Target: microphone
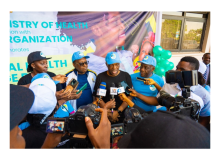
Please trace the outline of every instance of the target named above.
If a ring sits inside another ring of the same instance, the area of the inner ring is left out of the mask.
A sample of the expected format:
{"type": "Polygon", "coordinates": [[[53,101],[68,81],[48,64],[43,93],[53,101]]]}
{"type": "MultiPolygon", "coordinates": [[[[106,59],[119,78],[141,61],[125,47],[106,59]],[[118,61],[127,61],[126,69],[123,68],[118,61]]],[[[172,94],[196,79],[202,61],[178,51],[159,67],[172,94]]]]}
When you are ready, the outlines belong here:
{"type": "Polygon", "coordinates": [[[97,96],[99,96],[98,105],[99,103],[99,102],[102,97],[102,96],[106,96],[106,83],[105,82],[101,82],[99,89],[97,91],[97,96]]]}
{"type": "Polygon", "coordinates": [[[125,102],[131,107],[135,106],[134,105],[134,103],[128,98],[127,97],[124,92],[125,92],[125,90],[123,86],[122,86],[120,82],[118,84],[118,91],[117,91],[119,96],[121,96],[120,99],[125,102]]]}
{"type": "MultiPolygon", "coordinates": [[[[114,99],[114,95],[117,95],[117,87],[115,87],[115,83],[112,83],[110,89],[110,93],[112,101],[114,99]]],[[[111,110],[113,113],[113,108],[111,110]]]]}
{"type": "Polygon", "coordinates": [[[136,105],[128,98],[127,97],[124,92],[125,92],[124,87],[123,88],[120,82],[118,84],[119,89],[118,87],[118,95],[122,97],[118,97],[124,102],[125,102],[131,107],[138,109],[141,114],[146,112],[144,111],[146,110],[144,110],[138,106],[136,105]]]}

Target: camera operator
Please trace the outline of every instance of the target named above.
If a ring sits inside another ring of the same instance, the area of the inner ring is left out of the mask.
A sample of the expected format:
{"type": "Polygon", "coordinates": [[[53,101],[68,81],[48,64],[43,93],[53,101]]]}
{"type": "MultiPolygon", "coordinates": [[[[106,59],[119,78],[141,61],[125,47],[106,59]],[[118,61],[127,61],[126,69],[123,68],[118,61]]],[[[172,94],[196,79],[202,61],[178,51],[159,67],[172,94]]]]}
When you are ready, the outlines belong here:
{"type": "MultiPolygon", "coordinates": [[[[25,148],[26,144],[26,140],[25,139],[22,135],[22,132],[18,126],[19,122],[23,119],[28,112],[34,102],[34,98],[35,98],[34,94],[31,90],[27,88],[14,85],[10,85],[10,148],[17,148],[15,149],[21,148],[25,148]]],[[[47,134],[46,138],[41,148],[53,148],[57,146],[60,141],[63,134],[47,134]]]]}
{"type": "MultiPolygon", "coordinates": [[[[205,90],[202,86],[198,84],[198,85],[189,87],[192,92],[191,93],[191,97],[193,93],[201,98],[203,102],[204,106],[203,108],[201,105],[201,110],[199,116],[200,114],[199,120],[200,124],[201,124],[206,127],[209,125],[210,119],[210,96],[209,92],[205,90]]],[[[176,68],[176,70],[181,71],[185,71],[198,70],[199,68],[199,62],[196,58],[188,56],[186,56],[181,59],[176,68]]],[[[163,88],[162,89],[167,92],[171,94],[176,95],[181,89],[178,84],[174,85],[173,86],[169,84],[165,84],[163,88]]],[[[195,98],[191,98],[193,99],[199,102],[200,101],[195,98]]]]}
{"type": "Polygon", "coordinates": [[[147,112],[151,112],[156,109],[156,106],[150,105],[146,103],[145,104],[145,100],[143,96],[153,97],[157,97],[156,96],[162,87],[163,87],[164,83],[163,79],[159,76],[153,73],[154,70],[156,65],[156,59],[153,57],[149,55],[146,55],[143,60],[137,62],[141,63],[140,70],[140,72],[138,73],[132,74],[131,76],[133,87],[135,89],[129,89],[135,94],[132,100],[134,103],[135,104],[143,109],[147,112]],[[137,77],[143,78],[146,80],[144,81],[137,80],[137,77]]]}
{"type": "MultiPolygon", "coordinates": [[[[22,132],[18,126],[18,123],[23,119],[30,109],[35,100],[35,96],[32,90],[29,89],[24,87],[14,85],[10,85],[10,148],[25,148],[26,144],[26,139],[22,136],[22,132]]],[[[109,148],[110,146],[110,133],[111,125],[108,119],[107,118],[107,108],[113,104],[115,102],[111,101],[107,103],[106,104],[103,109],[97,109],[97,111],[102,113],[100,124],[96,129],[94,129],[91,121],[90,118],[85,118],[86,125],[88,129],[88,134],[92,143],[93,144],[95,148],[109,148]]],[[[41,148],[52,148],[56,147],[61,140],[61,138],[64,134],[53,133],[49,133],[46,137],[41,148]]]]}
{"type": "Polygon", "coordinates": [[[210,147],[210,134],[207,129],[206,129],[201,125],[194,121],[188,117],[174,114],[170,112],[164,111],[157,111],[157,112],[150,114],[139,123],[134,130],[128,133],[123,136],[114,139],[114,148],[148,148],[152,149],[157,148],[167,148],[171,149],[176,148],[197,148],[202,149],[200,148],[209,149],[210,147]]]}
{"type": "MultiPolygon", "coordinates": [[[[192,91],[190,96],[189,98],[193,99],[199,102],[201,108],[199,120],[200,124],[201,124],[206,127],[207,126],[208,126],[210,119],[210,96],[209,94],[202,86],[198,85],[196,86],[194,86],[190,87],[191,91],[192,91]]],[[[192,57],[183,57],[180,61],[177,66],[177,70],[181,71],[185,71],[198,70],[199,68],[199,62],[196,58],[192,57]]],[[[163,87],[162,90],[163,90],[172,95],[180,95],[181,97],[182,93],[181,89],[178,84],[179,83],[174,84],[170,84],[166,83],[163,87]]],[[[159,92],[157,96],[157,97],[149,97],[147,96],[143,96],[142,94],[142,99],[147,103],[153,105],[158,105],[158,103],[157,98],[158,97],[160,96],[159,92]]],[[[134,95],[138,93],[134,90],[131,90],[134,95]]]]}

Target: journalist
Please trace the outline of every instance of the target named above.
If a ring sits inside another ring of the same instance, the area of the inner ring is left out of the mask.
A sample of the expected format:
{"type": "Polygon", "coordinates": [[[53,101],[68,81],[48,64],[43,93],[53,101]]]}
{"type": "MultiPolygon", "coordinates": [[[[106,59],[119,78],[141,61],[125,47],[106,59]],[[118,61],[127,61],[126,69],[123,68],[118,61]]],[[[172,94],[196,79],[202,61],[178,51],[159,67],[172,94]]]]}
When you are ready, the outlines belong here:
{"type": "Polygon", "coordinates": [[[128,133],[121,137],[116,138],[113,143],[114,147],[113,148],[135,148],[166,149],[206,149],[210,149],[210,134],[207,129],[198,123],[187,117],[181,115],[177,115],[170,112],[164,111],[157,111],[157,112],[150,114],[139,123],[134,130],[128,133]]]}
{"type": "MultiPolygon", "coordinates": [[[[22,149],[26,147],[26,141],[24,137],[22,136],[22,132],[18,126],[19,122],[25,117],[32,106],[34,102],[35,97],[33,92],[30,89],[23,87],[15,85],[10,85],[10,148],[17,149],[22,149]]],[[[60,141],[63,134],[48,134],[45,139],[43,144],[40,148],[53,148],[57,146],[60,141]]]]}
{"type": "MultiPolygon", "coordinates": [[[[10,85],[10,148],[17,149],[22,149],[26,147],[26,141],[24,137],[22,136],[22,132],[18,126],[19,122],[25,117],[34,104],[35,99],[35,95],[33,91],[27,88],[15,85],[10,85]]],[[[113,102],[114,101],[109,101],[111,102],[106,103],[103,109],[97,109],[95,110],[102,113],[100,122],[99,126],[95,129],[93,128],[93,124],[90,118],[88,117],[85,118],[85,122],[88,129],[88,134],[90,139],[92,143],[95,148],[109,148],[110,146],[110,133],[111,125],[107,117],[107,110],[108,106],[112,106],[113,102]]],[[[61,140],[61,139],[64,134],[50,133],[46,135],[46,137],[41,148],[54,148],[58,145],[61,140]]]]}

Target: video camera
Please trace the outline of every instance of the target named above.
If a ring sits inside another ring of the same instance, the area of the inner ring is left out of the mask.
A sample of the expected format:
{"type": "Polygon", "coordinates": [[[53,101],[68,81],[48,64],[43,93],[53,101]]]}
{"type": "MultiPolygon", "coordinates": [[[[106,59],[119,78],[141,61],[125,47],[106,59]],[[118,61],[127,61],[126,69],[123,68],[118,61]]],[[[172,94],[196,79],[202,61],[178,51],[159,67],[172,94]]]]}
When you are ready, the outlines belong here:
{"type": "Polygon", "coordinates": [[[81,105],[75,113],[66,118],[48,118],[47,123],[46,132],[49,133],[63,133],[68,132],[73,135],[74,134],[87,135],[88,131],[85,122],[85,117],[90,117],[91,121],[92,120],[94,128],[96,128],[99,124],[101,117],[100,113],[95,111],[95,108],[97,108],[97,106],[93,104],[87,104],[89,105],[82,106],[81,105]]]}
{"type": "Polygon", "coordinates": [[[190,87],[198,84],[198,74],[197,70],[187,71],[175,71],[171,70],[167,72],[166,73],[166,82],[170,84],[176,83],[180,84],[179,85],[182,89],[182,96],[180,96],[172,97],[171,95],[164,91],[160,91],[160,96],[158,99],[159,104],[166,107],[168,110],[174,113],[183,115],[188,116],[195,120],[198,120],[200,108],[200,106],[198,102],[187,97],[190,97],[190,87]]]}
{"type": "Polygon", "coordinates": [[[147,117],[148,114],[147,113],[141,114],[140,113],[137,108],[128,107],[125,111],[125,113],[124,111],[125,117],[123,123],[113,124],[111,126],[111,142],[113,143],[114,138],[116,137],[125,135],[134,129],[140,122],[140,121],[146,117],[147,117]]]}

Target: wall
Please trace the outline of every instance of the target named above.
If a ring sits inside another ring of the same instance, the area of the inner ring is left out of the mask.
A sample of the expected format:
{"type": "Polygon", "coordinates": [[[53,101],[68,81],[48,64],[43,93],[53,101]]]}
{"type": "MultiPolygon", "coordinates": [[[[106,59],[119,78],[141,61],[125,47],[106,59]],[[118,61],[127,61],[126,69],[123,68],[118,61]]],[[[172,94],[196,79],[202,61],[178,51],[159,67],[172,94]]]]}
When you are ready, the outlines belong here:
{"type": "Polygon", "coordinates": [[[198,53],[192,52],[180,52],[182,53],[178,52],[172,52],[172,57],[168,60],[174,63],[174,69],[176,69],[176,67],[181,58],[185,56],[192,56],[196,58],[200,61],[202,61],[202,57],[204,53],[202,52],[196,52],[198,53]]]}

